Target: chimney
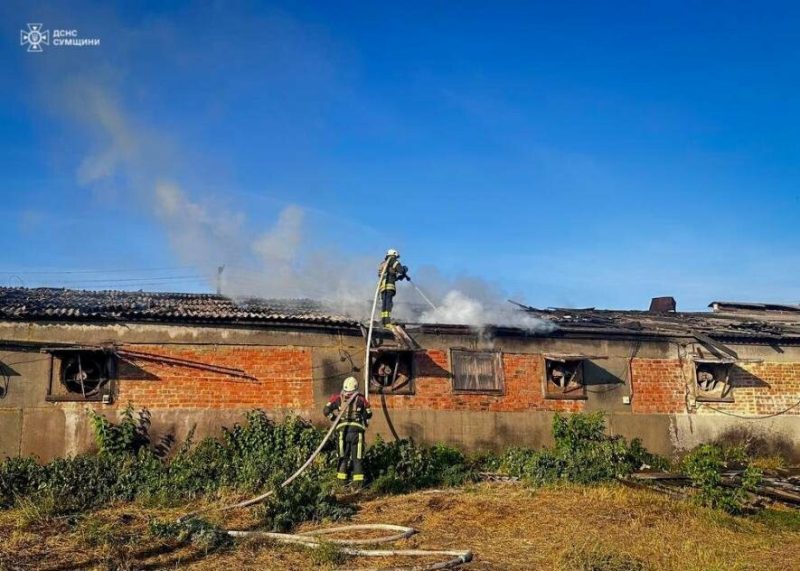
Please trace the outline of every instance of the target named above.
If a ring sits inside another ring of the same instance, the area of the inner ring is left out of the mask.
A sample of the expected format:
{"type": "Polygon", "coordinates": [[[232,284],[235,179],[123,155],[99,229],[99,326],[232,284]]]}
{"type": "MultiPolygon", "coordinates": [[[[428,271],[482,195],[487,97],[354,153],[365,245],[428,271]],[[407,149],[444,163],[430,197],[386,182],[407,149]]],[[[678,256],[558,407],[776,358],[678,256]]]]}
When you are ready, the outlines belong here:
{"type": "Polygon", "coordinates": [[[676,312],[676,302],[674,298],[670,296],[665,296],[663,297],[656,297],[652,298],[648,312],[659,313],[676,312]]]}

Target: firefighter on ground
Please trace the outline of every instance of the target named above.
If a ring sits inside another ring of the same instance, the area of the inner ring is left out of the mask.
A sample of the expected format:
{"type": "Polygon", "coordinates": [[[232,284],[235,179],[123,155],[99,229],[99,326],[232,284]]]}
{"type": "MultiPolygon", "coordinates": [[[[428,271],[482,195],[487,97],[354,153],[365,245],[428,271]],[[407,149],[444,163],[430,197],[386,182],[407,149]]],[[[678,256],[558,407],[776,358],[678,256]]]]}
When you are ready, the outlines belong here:
{"type": "Polygon", "coordinates": [[[364,439],[365,431],[372,416],[370,406],[364,395],[358,393],[358,381],[352,376],[344,380],[341,393],[333,395],[323,409],[323,413],[332,421],[336,418],[337,414],[352,396],[356,395],[342,415],[341,420],[337,427],[337,449],[339,461],[337,475],[337,479],[343,482],[348,479],[348,464],[351,464],[352,482],[358,486],[363,485],[364,479],[363,461],[365,444],[364,439]]]}
{"type": "Polygon", "coordinates": [[[396,282],[404,279],[409,280],[408,272],[408,268],[399,262],[400,255],[398,251],[393,249],[389,249],[384,260],[379,266],[378,273],[381,278],[379,289],[381,296],[381,316],[383,325],[387,327],[391,325],[391,313],[393,306],[393,299],[396,292],[396,282]]]}

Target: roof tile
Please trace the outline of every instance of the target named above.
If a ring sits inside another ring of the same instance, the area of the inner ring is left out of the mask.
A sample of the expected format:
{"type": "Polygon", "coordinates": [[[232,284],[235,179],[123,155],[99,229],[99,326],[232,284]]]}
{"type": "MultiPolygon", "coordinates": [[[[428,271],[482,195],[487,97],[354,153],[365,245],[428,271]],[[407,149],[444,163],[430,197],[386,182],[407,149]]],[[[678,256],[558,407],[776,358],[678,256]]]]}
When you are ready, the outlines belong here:
{"type": "Polygon", "coordinates": [[[330,325],[357,325],[355,320],[328,310],[322,303],[306,299],[283,300],[269,299],[248,299],[238,300],[214,294],[168,293],[117,291],[92,291],[57,288],[22,288],[0,287],[0,319],[56,319],[94,321],[132,321],[246,323],[288,323],[330,325]]]}

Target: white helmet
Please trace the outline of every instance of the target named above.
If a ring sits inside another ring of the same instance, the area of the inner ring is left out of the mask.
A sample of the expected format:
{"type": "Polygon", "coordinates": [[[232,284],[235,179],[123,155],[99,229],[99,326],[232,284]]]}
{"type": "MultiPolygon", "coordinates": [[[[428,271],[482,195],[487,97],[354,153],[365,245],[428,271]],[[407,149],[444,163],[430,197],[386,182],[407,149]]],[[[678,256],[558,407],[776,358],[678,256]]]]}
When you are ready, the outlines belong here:
{"type": "Polygon", "coordinates": [[[350,393],[354,392],[358,390],[358,382],[356,378],[351,376],[344,380],[342,388],[342,392],[350,393]]]}
{"type": "Polygon", "coordinates": [[[387,252],[387,257],[391,256],[398,257],[399,259],[400,255],[399,252],[397,250],[393,249],[389,249],[387,252]]]}

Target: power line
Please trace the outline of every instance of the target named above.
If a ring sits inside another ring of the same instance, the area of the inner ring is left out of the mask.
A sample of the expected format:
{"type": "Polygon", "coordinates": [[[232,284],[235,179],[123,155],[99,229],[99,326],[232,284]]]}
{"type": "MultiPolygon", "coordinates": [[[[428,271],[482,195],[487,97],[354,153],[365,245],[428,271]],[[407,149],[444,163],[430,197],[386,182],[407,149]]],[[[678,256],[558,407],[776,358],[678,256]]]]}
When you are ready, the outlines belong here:
{"type": "MultiPolygon", "coordinates": [[[[74,279],[61,280],[57,283],[93,283],[97,282],[104,283],[116,283],[139,282],[150,281],[148,282],[173,281],[204,279],[202,276],[196,275],[187,275],[185,276],[157,276],[130,278],[107,278],[85,279],[74,280],[74,279]]],[[[47,280],[38,280],[42,282],[47,280]]]]}
{"type": "MultiPolygon", "coordinates": [[[[199,275],[176,275],[172,276],[123,277],[87,278],[78,278],[74,277],[65,279],[56,277],[41,277],[28,280],[28,284],[37,284],[41,287],[58,287],[78,285],[86,285],[91,287],[95,287],[100,284],[127,285],[137,285],[147,283],[169,283],[192,282],[207,282],[207,277],[199,275]],[[51,286],[41,284],[54,284],[51,286]]],[[[9,282],[6,278],[4,281],[9,282]]]]}
{"type": "MultiPolygon", "coordinates": [[[[32,288],[48,288],[61,289],[61,288],[78,290],[83,289],[88,290],[130,288],[155,287],[182,286],[197,285],[208,288],[201,280],[179,280],[154,282],[150,281],[130,283],[108,282],[91,283],[91,284],[79,282],[66,283],[60,282],[56,284],[48,284],[42,283],[30,284],[25,287],[32,288]]],[[[11,288],[17,286],[7,286],[11,288]]]]}
{"type": "Polygon", "coordinates": [[[127,273],[150,272],[160,272],[167,271],[186,270],[186,267],[165,267],[163,268],[131,268],[125,269],[121,268],[107,269],[89,269],[67,270],[16,270],[8,271],[0,270],[0,274],[36,275],[55,275],[72,274],[113,273],[127,273]]]}

